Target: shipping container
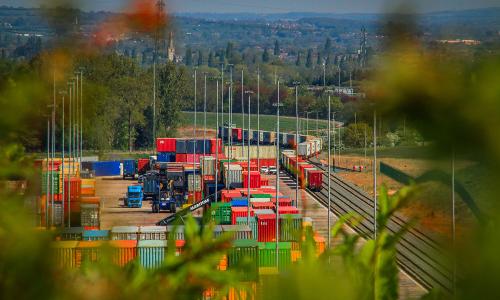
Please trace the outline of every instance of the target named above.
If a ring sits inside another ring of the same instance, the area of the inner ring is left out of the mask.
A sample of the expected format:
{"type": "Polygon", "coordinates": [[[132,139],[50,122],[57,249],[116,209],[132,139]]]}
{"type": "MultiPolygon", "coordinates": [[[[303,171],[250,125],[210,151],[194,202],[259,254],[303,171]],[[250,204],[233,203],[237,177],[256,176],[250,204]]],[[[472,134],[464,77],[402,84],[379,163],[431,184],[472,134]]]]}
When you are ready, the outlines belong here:
{"type": "Polygon", "coordinates": [[[114,240],[136,240],[138,239],[139,227],[137,226],[113,226],[111,230],[111,239],[114,240]]]}
{"type": "Polygon", "coordinates": [[[210,139],[210,154],[214,154],[219,153],[217,154],[222,154],[223,152],[222,146],[223,144],[221,139],[216,139],[212,138],[214,139],[210,139]]]}
{"type": "Polygon", "coordinates": [[[234,207],[247,207],[248,205],[248,199],[245,197],[234,197],[236,198],[232,198],[231,202],[231,206],[234,207]]]}
{"type": "Polygon", "coordinates": [[[175,162],[176,160],[176,153],[174,152],[158,152],[157,155],[158,162],[175,162]]]}
{"type": "Polygon", "coordinates": [[[81,216],[81,220],[80,222],[81,226],[99,227],[100,225],[100,208],[98,204],[89,204],[85,203],[85,204],[81,203],[83,204],[80,204],[81,216]]]}
{"type": "Polygon", "coordinates": [[[84,229],[83,227],[68,227],[62,229],[60,235],[60,239],[64,241],[67,240],[74,240],[78,241],[82,240],[84,229]]]}
{"type": "MultiPolygon", "coordinates": [[[[207,183],[206,182],[204,192],[205,190],[206,197],[214,195],[215,193],[216,184],[214,183],[207,183]]],[[[219,194],[217,198],[212,200],[218,201],[222,201],[222,191],[224,188],[224,184],[219,184],[221,183],[217,184],[217,190],[218,194],[219,194]]]]}
{"type": "Polygon", "coordinates": [[[188,174],[186,179],[187,189],[188,192],[192,192],[196,191],[198,192],[202,190],[201,176],[197,174],[196,175],[190,174],[188,174]]]}
{"type": "Polygon", "coordinates": [[[81,179],[81,190],[80,192],[82,197],[85,196],[93,196],[95,195],[95,191],[96,181],[93,177],[92,179],[81,179]]]}
{"type": "Polygon", "coordinates": [[[258,239],[259,242],[266,242],[275,241],[276,239],[276,215],[274,214],[258,214],[257,217],[258,239]]]}
{"type": "Polygon", "coordinates": [[[240,192],[236,190],[222,190],[221,193],[221,198],[222,202],[230,202],[233,198],[242,197],[241,192],[240,192]]]}
{"type": "Polygon", "coordinates": [[[258,242],[259,250],[259,267],[274,267],[278,266],[279,271],[286,270],[291,264],[291,242],[278,242],[278,265],[276,262],[276,254],[277,246],[275,242],[271,243],[267,242],[258,242]]]}
{"type": "Polygon", "coordinates": [[[211,216],[212,214],[212,221],[213,219],[216,224],[230,224],[232,223],[231,212],[231,203],[219,202],[212,205],[211,216]]]}
{"type": "Polygon", "coordinates": [[[176,145],[177,143],[175,138],[157,138],[156,143],[156,148],[157,152],[176,152],[176,145]]]}
{"type": "Polygon", "coordinates": [[[71,200],[73,202],[79,202],[80,200],[81,186],[81,179],[79,178],[65,178],[64,182],[64,186],[65,202],[67,202],[71,200]]]}
{"type": "Polygon", "coordinates": [[[110,238],[110,231],[108,230],[84,230],[82,239],[85,241],[100,241],[109,240],[110,238]]]}
{"type": "Polygon", "coordinates": [[[252,238],[252,231],[250,227],[251,226],[243,225],[239,225],[235,223],[234,225],[222,225],[223,232],[231,235],[233,239],[238,240],[247,240],[245,239],[251,240],[252,238]]]}
{"type": "Polygon", "coordinates": [[[184,139],[176,139],[176,153],[179,154],[184,154],[188,153],[187,148],[187,141],[184,139]]]}
{"type": "Polygon", "coordinates": [[[258,209],[266,209],[275,210],[275,204],[269,201],[265,202],[252,202],[251,204],[253,208],[257,210],[258,209]]]}
{"type": "Polygon", "coordinates": [[[121,161],[102,161],[98,162],[94,162],[93,165],[93,169],[95,172],[95,176],[117,176],[121,175],[120,162],[121,161]]]}
{"type": "Polygon", "coordinates": [[[236,220],[236,224],[239,225],[249,225],[249,226],[252,232],[252,239],[257,241],[258,237],[257,220],[255,216],[248,219],[246,218],[248,217],[237,217],[236,220]],[[248,223],[249,220],[249,224],[248,223]]]}
{"type": "Polygon", "coordinates": [[[279,215],[288,214],[298,214],[300,213],[298,209],[299,208],[297,208],[293,206],[281,206],[281,204],[278,208],[278,211],[279,215]]]}
{"type": "Polygon", "coordinates": [[[211,156],[203,156],[205,157],[201,157],[200,162],[203,176],[204,175],[215,175],[216,169],[216,161],[215,157],[211,156]]]}
{"type": "Polygon", "coordinates": [[[145,158],[139,158],[138,161],[138,174],[143,175],[141,174],[145,174],[149,169],[150,171],[149,159],[145,158]]]}
{"type": "Polygon", "coordinates": [[[136,161],[132,159],[127,159],[122,161],[123,169],[123,170],[122,174],[124,179],[127,177],[131,177],[134,178],[136,173],[136,161]]]}
{"type": "Polygon", "coordinates": [[[77,241],[58,241],[51,244],[52,248],[55,254],[54,256],[58,267],[61,268],[77,268],[76,251],[78,243],[77,241]]]}
{"type": "Polygon", "coordinates": [[[57,171],[43,171],[41,175],[41,186],[42,190],[41,191],[42,195],[47,193],[47,178],[49,181],[49,191],[53,192],[54,194],[58,194],[62,192],[61,187],[60,180],[61,172],[57,171]]]}
{"type": "Polygon", "coordinates": [[[112,259],[114,263],[120,266],[124,266],[134,260],[137,256],[137,240],[113,240],[109,242],[112,249],[112,259]]]}
{"type": "MultiPolygon", "coordinates": [[[[243,267],[245,271],[243,280],[249,280],[254,281],[258,279],[258,264],[259,260],[258,258],[259,250],[256,241],[252,240],[235,240],[232,247],[228,250],[227,257],[228,269],[232,269],[241,270],[243,267]]],[[[243,300],[248,298],[244,297],[243,300]]],[[[234,299],[240,299],[239,297],[234,299]]]]}
{"type": "Polygon", "coordinates": [[[140,226],[139,231],[139,239],[142,240],[166,240],[167,238],[167,228],[164,226],[140,226]]]}
{"type": "Polygon", "coordinates": [[[184,235],[185,230],[184,225],[170,225],[166,227],[167,231],[167,240],[172,238],[175,240],[181,241],[185,240],[185,233],[184,235]]]}
{"type": "Polygon", "coordinates": [[[223,232],[222,225],[215,225],[214,228],[213,232],[214,234],[214,238],[220,238],[218,237],[222,236],[223,232]]]}
{"type": "Polygon", "coordinates": [[[307,187],[311,190],[316,191],[320,191],[322,187],[323,183],[323,172],[322,170],[314,169],[307,169],[306,172],[306,181],[307,187]]]}
{"type": "Polygon", "coordinates": [[[298,214],[284,214],[279,216],[279,225],[280,233],[279,237],[280,241],[294,241],[298,242],[301,241],[302,233],[302,215],[298,214]]]}
{"type": "Polygon", "coordinates": [[[232,128],[232,138],[234,142],[241,142],[243,137],[242,128],[232,128]]]}
{"type": "Polygon", "coordinates": [[[242,168],[240,165],[232,164],[224,164],[224,183],[227,189],[228,188],[236,188],[242,186],[242,168]]]}
{"type": "MultiPolygon", "coordinates": [[[[288,207],[292,206],[292,200],[287,196],[276,196],[271,198],[271,202],[276,205],[276,199],[278,199],[279,203],[280,210],[281,208],[282,207],[288,207]]],[[[281,214],[281,210],[280,211],[281,214]]]]}
{"type": "Polygon", "coordinates": [[[248,156],[248,151],[250,151],[250,159],[255,159],[260,158],[261,160],[266,159],[276,159],[276,147],[272,146],[261,145],[259,146],[251,144],[249,148],[248,145],[232,145],[231,147],[226,145],[224,148],[224,153],[226,157],[234,159],[235,158],[242,158],[240,157],[247,158],[248,156]]]}
{"type": "Polygon", "coordinates": [[[248,215],[248,211],[250,211],[250,217],[252,217],[254,216],[254,212],[253,208],[245,207],[231,207],[231,224],[235,225],[236,223],[236,218],[241,217],[247,217],[248,215]]]}
{"type": "Polygon", "coordinates": [[[140,264],[145,268],[150,269],[155,269],[160,267],[164,262],[167,251],[167,240],[140,240],[137,245],[140,264]]]}
{"type": "Polygon", "coordinates": [[[311,148],[312,142],[303,142],[298,145],[298,155],[304,157],[310,157],[312,153],[311,150],[313,149],[311,148]]]}
{"type": "MultiPolygon", "coordinates": [[[[250,188],[260,188],[261,186],[261,175],[259,171],[250,171],[250,188]]],[[[248,188],[248,171],[244,171],[242,172],[243,186],[244,188],[248,188]]]]}

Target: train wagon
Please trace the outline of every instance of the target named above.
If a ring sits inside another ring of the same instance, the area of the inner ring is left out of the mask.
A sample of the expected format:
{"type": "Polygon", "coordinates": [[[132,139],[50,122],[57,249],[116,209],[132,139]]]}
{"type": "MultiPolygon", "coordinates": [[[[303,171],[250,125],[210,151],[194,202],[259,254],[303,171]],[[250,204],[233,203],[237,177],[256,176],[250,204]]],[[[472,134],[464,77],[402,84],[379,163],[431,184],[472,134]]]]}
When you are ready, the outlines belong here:
{"type": "Polygon", "coordinates": [[[305,169],[305,177],[306,185],[310,190],[315,191],[319,191],[321,190],[323,185],[322,182],[323,175],[323,171],[316,168],[307,168],[309,169],[305,169]]]}

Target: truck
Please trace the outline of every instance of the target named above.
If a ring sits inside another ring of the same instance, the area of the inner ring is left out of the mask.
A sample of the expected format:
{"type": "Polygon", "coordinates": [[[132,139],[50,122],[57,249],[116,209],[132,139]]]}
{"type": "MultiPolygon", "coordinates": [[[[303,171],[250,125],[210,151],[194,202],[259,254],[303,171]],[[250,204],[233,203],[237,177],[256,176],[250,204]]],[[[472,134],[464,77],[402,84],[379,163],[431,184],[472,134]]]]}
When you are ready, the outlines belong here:
{"type": "Polygon", "coordinates": [[[143,193],[143,187],[140,185],[130,185],[132,186],[128,186],[127,192],[127,196],[125,199],[125,205],[128,207],[135,207],[140,208],[142,207],[143,193]]]}
{"type": "Polygon", "coordinates": [[[136,161],[131,159],[127,159],[122,161],[123,167],[123,179],[125,179],[128,177],[134,179],[137,172],[136,163],[136,161]]]}

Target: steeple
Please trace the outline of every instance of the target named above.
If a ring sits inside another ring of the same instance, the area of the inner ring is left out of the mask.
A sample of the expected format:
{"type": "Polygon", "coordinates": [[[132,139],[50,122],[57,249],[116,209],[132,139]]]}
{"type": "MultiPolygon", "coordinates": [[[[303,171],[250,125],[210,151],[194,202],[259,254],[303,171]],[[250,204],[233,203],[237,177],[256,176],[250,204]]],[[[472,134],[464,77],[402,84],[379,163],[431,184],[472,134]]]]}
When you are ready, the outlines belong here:
{"type": "Polygon", "coordinates": [[[172,30],[169,34],[169,42],[167,50],[167,57],[168,61],[172,61],[171,62],[175,61],[175,51],[173,34],[172,30]]]}

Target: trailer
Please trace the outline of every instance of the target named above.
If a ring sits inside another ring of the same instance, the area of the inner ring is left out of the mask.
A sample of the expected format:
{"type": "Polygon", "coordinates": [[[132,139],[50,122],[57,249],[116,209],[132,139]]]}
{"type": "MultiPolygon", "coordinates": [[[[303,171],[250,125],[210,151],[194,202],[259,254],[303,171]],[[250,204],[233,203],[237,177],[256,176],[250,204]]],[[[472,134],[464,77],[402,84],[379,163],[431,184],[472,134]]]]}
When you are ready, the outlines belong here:
{"type": "Polygon", "coordinates": [[[130,178],[135,179],[135,176],[137,172],[136,163],[136,161],[131,159],[127,159],[122,161],[123,167],[123,179],[130,178]]]}

